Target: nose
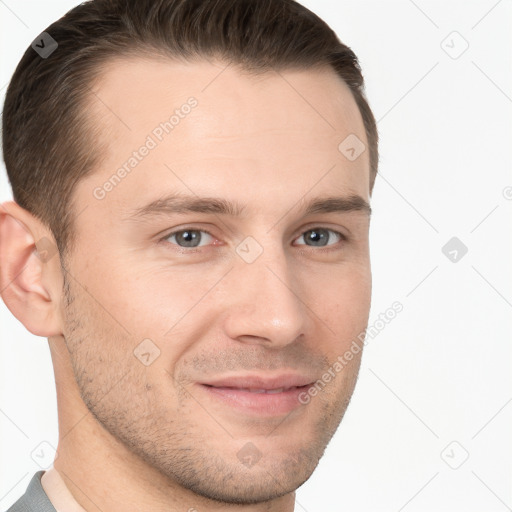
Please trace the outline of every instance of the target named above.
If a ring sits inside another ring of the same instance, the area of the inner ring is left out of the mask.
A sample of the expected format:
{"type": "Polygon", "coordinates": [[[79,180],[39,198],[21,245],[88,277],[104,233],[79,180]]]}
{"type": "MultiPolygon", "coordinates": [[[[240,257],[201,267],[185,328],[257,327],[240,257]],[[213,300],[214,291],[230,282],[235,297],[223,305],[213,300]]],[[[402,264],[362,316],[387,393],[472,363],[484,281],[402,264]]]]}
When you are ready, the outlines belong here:
{"type": "Polygon", "coordinates": [[[256,261],[249,263],[239,260],[229,275],[229,283],[225,283],[229,288],[224,327],[227,336],[244,343],[265,345],[269,348],[282,348],[296,341],[306,332],[307,324],[310,319],[307,306],[307,297],[301,297],[299,276],[294,275],[282,248],[271,251],[266,249],[256,261]]]}

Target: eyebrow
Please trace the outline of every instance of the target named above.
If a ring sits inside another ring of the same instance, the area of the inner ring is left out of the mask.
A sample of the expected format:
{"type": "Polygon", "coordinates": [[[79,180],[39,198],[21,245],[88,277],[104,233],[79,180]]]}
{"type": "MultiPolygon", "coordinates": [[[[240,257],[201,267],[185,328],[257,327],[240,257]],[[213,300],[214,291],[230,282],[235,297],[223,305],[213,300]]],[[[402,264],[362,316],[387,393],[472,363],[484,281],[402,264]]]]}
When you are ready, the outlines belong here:
{"type": "MultiPolygon", "coordinates": [[[[190,196],[179,194],[173,194],[157,199],[132,211],[127,217],[123,218],[124,221],[141,221],[159,216],[165,216],[174,214],[197,213],[215,214],[236,217],[243,217],[246,212],[246,206],[236,201],[232,202],[223,198],[190,196]]],[[[372,211],[368,202],[359,195],[353,194],[345,196],[329,196],[316,198],[308,201],[299,201],[304,216],[322,213],[362,212],[370,216],[372,211]]]]}

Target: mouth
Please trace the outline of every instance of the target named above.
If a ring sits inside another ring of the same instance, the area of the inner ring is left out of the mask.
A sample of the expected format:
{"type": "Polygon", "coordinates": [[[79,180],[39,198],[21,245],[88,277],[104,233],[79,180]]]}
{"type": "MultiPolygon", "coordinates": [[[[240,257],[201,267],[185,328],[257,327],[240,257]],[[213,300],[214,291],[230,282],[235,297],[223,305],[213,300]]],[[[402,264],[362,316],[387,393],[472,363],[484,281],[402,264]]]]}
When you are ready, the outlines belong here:
{"type": "Polygon", "coordinates": [[[271,394],[275,394],[297,389],[306,389],[309,385],[301,386],[284,387],[269,389],[247,388],[241,388],[225,386],[216,386],[205,384],[205,386],[212,387],[219,389],[242,391],[251,393],[255,393],[262,394],[260,393],[271,394]]]}
{"type": "Polygon", "coordinates": [[[282,375],[268,378],[257,376],[246,376],[225,378],[212,382],[198,383],[199,387],[207,394],[209,398],[232,410],[236,410],[245,414],[272,417],[287,414],[305,404],[298,399],[316,381],[310,377],[293,375],[282,375]]]}

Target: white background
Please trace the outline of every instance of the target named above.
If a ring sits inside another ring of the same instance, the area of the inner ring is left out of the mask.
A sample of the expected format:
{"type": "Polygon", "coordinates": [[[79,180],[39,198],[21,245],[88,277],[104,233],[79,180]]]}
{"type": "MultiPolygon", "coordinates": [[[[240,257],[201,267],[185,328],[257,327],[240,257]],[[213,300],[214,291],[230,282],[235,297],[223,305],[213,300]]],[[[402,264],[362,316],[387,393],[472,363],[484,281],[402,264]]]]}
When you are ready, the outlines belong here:
{"type": "MultiPolygon", "coordinates": [[[[345,1],[309,0],[302,3],[324,18],[358,56],[365,76],[370,104],[379,123],[381,163],[372,199],[371,247],[373,278],[373,297],[370,324],[397,299],[405,309],[366,345],[359,380],[348,411],[312,478],[297,491],[296,511],[512,511],[512,395],[511,376],[512,288],[511,198],[512,93],[512,4],[510,0],[450,1],[345,1]],[[468,253],[453,263],[440,250],[454,235],[468,247],[468,253]]],[[[56,447],[58,436],[54,377],[46,339],[31,335],[0,301],[0,510],[6,510],[25,490],[32,475],[41,468],[31,459],[30,453],[44,440],[56,447]]],[[[2,52],[0,82],[2,101],[11,74],[26,48],[39,33],[78,1],[44,1],[0,1],[2,52]]],[[[12,199],[5,172],[2,167],[0,201],[12,199]]]]}

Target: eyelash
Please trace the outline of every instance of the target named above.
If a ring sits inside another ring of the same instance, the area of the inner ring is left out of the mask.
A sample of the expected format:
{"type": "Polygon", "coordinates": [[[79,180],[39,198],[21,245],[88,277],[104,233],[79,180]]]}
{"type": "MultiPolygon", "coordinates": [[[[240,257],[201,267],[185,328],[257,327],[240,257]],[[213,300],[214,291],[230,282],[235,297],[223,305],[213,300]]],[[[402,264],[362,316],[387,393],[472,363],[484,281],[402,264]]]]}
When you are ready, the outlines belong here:
{"type": "MultiPolygon", "coordinates": [[[[174,235],[188,231],[195,231],[205,233],[215,239],[215,236],[211,234],[208,230],[190,227],[185,227],[167,234],[158,240],[158,243],[161,243],[167,246],[169,245],[173,245],[178,252],[190,254],[199,252],[208,246],[187,248],[169,242],[168,239],[174,235]]],[[[340,232],[327,227],[315,226],[302,232],[299,238],[308,232],[320,229],[328,231],[339,236],[340,240],[337,244],[329,245],[324,247],[320,246],[316,249],[323,251],[340,250],[342,247],[337,247],[340,242],[348,242],[348,237],[340,232]]],[[[301,246],[308,247],[315,249],[314,246],[308,246],[305,244],[300,244],[301,246]]]]}

